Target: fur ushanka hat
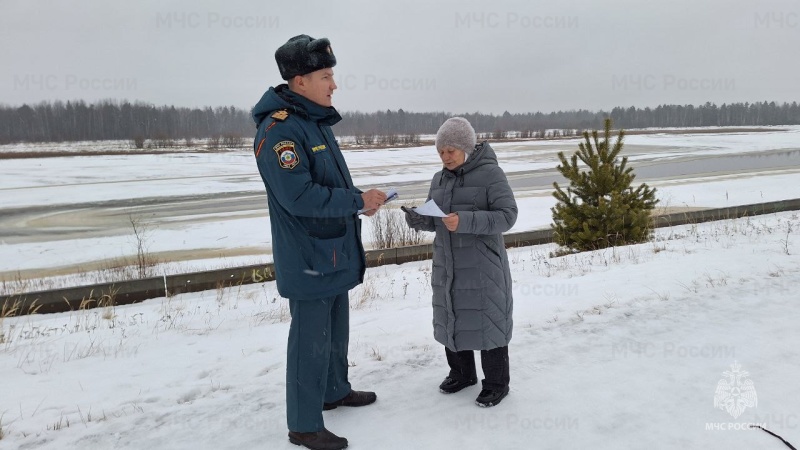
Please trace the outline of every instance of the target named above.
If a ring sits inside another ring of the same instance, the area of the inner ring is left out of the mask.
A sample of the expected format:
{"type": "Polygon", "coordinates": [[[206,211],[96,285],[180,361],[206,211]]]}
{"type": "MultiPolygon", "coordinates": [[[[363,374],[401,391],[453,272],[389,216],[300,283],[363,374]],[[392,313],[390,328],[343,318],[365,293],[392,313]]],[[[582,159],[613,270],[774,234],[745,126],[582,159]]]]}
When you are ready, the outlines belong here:
{"type": "Polygon", "coordinates": [[[336,59],[331,47],[330,42],[327,38],[315,39],[307,35],[299,35],[290,39],[275,52],[275,57],[281,76],[285,80],[289,80],[298,75],[304,75],[321,69],[334,67],[336,64],[336,59]]]}

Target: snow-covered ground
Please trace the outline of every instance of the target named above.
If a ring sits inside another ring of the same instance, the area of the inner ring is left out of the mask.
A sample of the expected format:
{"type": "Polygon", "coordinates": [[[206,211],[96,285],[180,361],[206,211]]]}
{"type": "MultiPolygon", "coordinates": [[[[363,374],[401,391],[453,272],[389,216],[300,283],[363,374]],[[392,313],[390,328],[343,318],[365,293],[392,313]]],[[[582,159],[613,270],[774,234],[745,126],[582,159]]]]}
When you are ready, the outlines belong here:
{"type": "MultiPolygon", "coordinates": [[[[113,259],[135,254],[137,242],[130,230],[117,223],[110,225],[104,214],[112,215],[122,204],[97,210],[96,202],[175,197],[175,205],[190,208],[180,196],[211,196],[227,193],[263,194],[263,186],[250,153],[245,152],[93,156],[3,160],[0,209],[39,208],[34,215],[22,218],[14,227],[29,223],[66,233],[74,229],[96,229],[86,238],[52,236],[41,240],[34,238],[3,241],[0,247],[0,272],[7,281],[16,278],[17,271],[33,271],[63,268],[69,274],[79,266],[101,265],[113,259]],[[50,213],[48,208],[59,205],[74,205],[74,209],[50,213]]],[[[269,222],[264,201],[264,208],[234,212],[219,211],[197,214],[192,211],[162,220],[147,232],[147,250],[155,255],[179,252],[195,252],[180,262],[162,265],[156,269],[157,273],[171,273],[267,262],[271,260],[269,222]]],[[[741,173],[719,173],[688,179],[659,179],[648,182],[657,189],[661,207],[720,207],[787,199],[800,197],[800,162],[797,167],[761,171],[745,175],[741,173]]],[[[693,134],[672,134],[633,135],[626,138],[626,153],[633,163],[682,157],[699,158],[715,155],[761,154],[772,151],[798,147],[800,127],[785,127],[788,131],[693,134]]],[[[433,147],[349,151],[345,154],[357,185],[389,187],[394,183],[426,180],[441,167],[433,147]]],[[[494,144],[502,166],[512,179],[523,171],[556,167],[558,151],[573,152],[577,147],[577,139],[552,141],[507,142],[494,144]]],[[[521,189],[516,192],[521,216],[512,232],[546,228],[551,220],[550,208],[555,204],[550,189],[521,189]]],[[[372,238],[370,219],[365,219],[364,239],[368,246],[372,238]]],[[[0,150],[30,150],[36,146],[0,146],[0,150]]],[[[418,195],[404,195],[401,189],[401,201],[419,202],[418,195]]],[[[92,143],[78,143],[65,148],[86,149],[92,143]]],[[[12,230],[12,236],[28,236],[28,231],[12,230]]],[[[128,144],[120,141],[107,144],[121,148],[128,144]]]]}
{"type": "MultiPolygon", "coordinates": [[[[447,372],[443,348],[432,339],[430,299],[430,261],[368,269],[366,283],[351,292],[350,379],[356,389],[376,390],[379,402],[363,409],[339,408],[324,414],[327,428],[348,438],[352,449],[553,449],[576,448],[611,449],[787,448],[761,430],[731,430],[749,423],[760,423],[796,445],[800,442],[800,385],[796,381],[800,363],[797,286],[800,282],[800,214],[784,213],[658,230],[655,242],[551,259],[552,245],[509,250],[514,286],[514,337],[510,345],[511,395],[495,408],[483,409],[474,405],[479,385],[452,395],[439,394],[437,386],[447,372]],[[741,383],[751,379],[758,403],[736,416],[714,405],[715,394],[736,363],[741,383]]],[[[274,283],[163,298],[112,309],[4,319],[0,324],[0,411],[3,449],[293,449],[286,437],[284,394],[285,349],[289,317],[285,300],[278,297],[274,283]]]]}

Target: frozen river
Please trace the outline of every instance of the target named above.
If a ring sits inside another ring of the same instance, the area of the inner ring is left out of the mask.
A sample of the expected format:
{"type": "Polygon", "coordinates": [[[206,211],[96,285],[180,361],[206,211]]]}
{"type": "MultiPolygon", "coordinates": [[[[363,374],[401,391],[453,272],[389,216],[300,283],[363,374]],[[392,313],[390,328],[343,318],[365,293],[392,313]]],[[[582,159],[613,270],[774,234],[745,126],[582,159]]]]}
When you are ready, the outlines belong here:
{"type": "MultiPolygon", "coordinates": [[[[212,259],[231,258],[227,263],[269,260],[269,227],[265,192],[250,151],[219,153],[170,153],[154,155],[104,155],[4,160],[0,204],[0,279],[36,277],[39,272],[66,273],[94,268],[106,261],[132,254],[131,217],[147,226],[149,249],[163,261],[202,261],[205,268],[212,259]]],[[[628,136],[623,153],[637,174],[637,182],[647,182],[658,188],[662,206],[709,207],[724,206],[715,200],[703,201],[699,184],[760,178],[767,189],[771,183],[763,176],[796,176],[800,168],[800,127],[790,127],[786,130],[745,133],[719,133],[698,135],[666,134],[628,136]],[[668,187],[697,185],[697,194],[679,193],[668,187]]],[[[520,202],[521,218],[514,231],[546,227],[553,181],[564,182],[556,170],[558,152],[573,153],[577,148],[578,139],[556,141],[511,142],[492,144],[520,202]]],[[[426,197],[430,177],[441,167],[434,149],[430,146],[416,148],[345,151],[355,182],[361,189],[397,187],[404,202],[420,202],[426,197]]],[[[765,198],[763,193],[756,199],[732,185],[726,192],[726,200],[740,204],[774,200],[792,190],[780,189],[765,198]]],[[[369,241],[369,226],[365,226],[365,240],[369,241]]]]}

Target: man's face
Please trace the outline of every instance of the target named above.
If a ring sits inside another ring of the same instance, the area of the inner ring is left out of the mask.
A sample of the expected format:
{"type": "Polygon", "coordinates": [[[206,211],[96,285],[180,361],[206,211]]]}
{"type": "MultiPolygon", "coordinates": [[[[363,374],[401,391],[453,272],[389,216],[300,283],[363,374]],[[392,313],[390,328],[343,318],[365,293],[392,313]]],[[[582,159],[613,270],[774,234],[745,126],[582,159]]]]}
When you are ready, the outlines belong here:
{"type": "Polygon", "coordinates": [[[439,155],[444,165],[448,170],[452,170],[465,163],[466,153],[463,151],[450,146],[445,146],[439,151],[439,155]]]}
{"type": "Polygon", "coordinates": [[[333,77],[333,70],[330,68],[326,68],[298,77],[295,78],[294,88],[297,92],[313,102],[325,107],[332,107],[332,97],[333,91],[338,88],[333,77]]]}

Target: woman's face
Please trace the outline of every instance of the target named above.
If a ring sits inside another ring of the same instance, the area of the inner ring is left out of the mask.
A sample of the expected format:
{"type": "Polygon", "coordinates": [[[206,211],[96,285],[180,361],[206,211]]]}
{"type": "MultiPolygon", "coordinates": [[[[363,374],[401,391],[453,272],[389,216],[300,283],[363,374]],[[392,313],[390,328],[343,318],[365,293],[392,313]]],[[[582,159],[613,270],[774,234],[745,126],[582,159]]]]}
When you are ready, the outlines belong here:
{"type": "Polygon", "coordinates": [[[439,151],[439,155],[445,167],[449,170],[453,170],[461,165],[465,162],[466,157],[466,153],[463,151],[450,146],[445,146],[439,151]]]}

